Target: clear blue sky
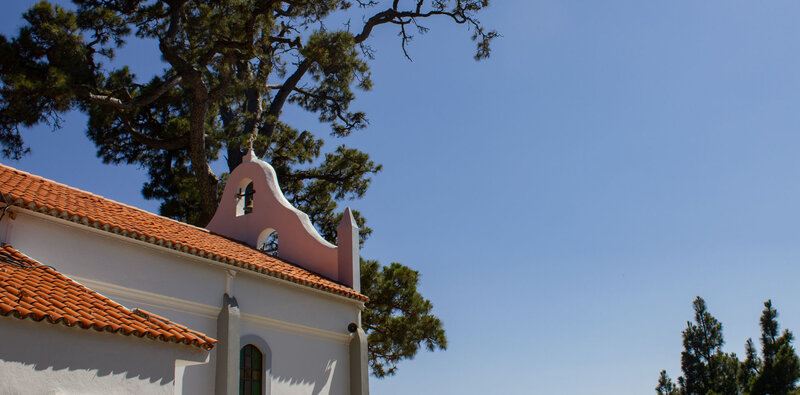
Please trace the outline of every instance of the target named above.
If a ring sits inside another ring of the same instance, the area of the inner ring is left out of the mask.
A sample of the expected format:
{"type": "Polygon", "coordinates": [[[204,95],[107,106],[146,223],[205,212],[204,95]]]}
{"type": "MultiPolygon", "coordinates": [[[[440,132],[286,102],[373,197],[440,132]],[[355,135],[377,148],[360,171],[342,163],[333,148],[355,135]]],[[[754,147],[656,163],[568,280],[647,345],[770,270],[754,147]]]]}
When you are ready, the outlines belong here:
{"type": "MultiPolygon", "coordinates": [[[[764,300],[773,298],[782,326],[800,332],[800,98],[800,2],[785,0],[764,2],[729,0],[683,1],[494,1],[481,20],[502,33],[489,60],[475,63],[469,35],[460,26],[432,23],[430,34],[415,38],[410,50],[415,62],[404,61],[394,31],[380,31],[373,42],[378,57],[372,64],[375,90],[359,97],[356,107],[368,111],[370,128],[328,146],[344,143],[363,149],[385,166],[364,199],[348,203],[364,213],[375,231],[361,255],[388,263],[396,260],[421,271],[423,294],[432,300],[449,336],[448,351],[420,354],[415,360],[402,363],[397,377],[371,381],[374,394],[651,394],[661,368],[675,377],[680,374],[681,331],[692,316],[691,301],[700,294],[723,325],[727,350],[742,355],[746,338],[759,336],[758,319],[764,300]]],[[[141,198],[142,169],[101,165],[84,135],[85,117],[70,114],[63,130],[52,134],[44,128],[25,132],[34,153],[10,165],[155,212],[158,203],[141,198]]],[[[147,75],[160,67],[153,45],[136,44],[120,57],[147,75]]],[[[4,2],[1,31],[7,35],[21,24],[19,16],[27,1],[4,2]]],[[[296,125],[325,134],[325,129],[299,112],[287,113],[296,125]]]]}

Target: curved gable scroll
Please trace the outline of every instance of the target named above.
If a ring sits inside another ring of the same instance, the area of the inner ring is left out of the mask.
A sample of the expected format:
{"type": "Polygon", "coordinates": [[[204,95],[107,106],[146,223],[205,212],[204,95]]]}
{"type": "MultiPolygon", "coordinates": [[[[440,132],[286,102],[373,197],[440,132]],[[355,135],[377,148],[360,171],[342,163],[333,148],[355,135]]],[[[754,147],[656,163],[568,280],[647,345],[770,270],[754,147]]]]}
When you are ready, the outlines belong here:
{"type": "Polygon", "coordinates": [[[259,242],[263,243],[265,236],[274,231],[279,234],[277,254],[279,258],[342,283],[358,290],[358,247],[357,228],[348,208],[339,228],[339,240],[342,250],[322,238],[312,224],[307,215],[291,205],[281,192],[274,169],[267,163],[255,157],[252,150],[230,174],[220,203],[214,216],[206,228],[211,231],[243,242],[255,248],[259,248],[259,242]],[[253,206],[245,210],[246,204],[253,206]],[[354,257],[352,251],[357,252],[354,257]]]}

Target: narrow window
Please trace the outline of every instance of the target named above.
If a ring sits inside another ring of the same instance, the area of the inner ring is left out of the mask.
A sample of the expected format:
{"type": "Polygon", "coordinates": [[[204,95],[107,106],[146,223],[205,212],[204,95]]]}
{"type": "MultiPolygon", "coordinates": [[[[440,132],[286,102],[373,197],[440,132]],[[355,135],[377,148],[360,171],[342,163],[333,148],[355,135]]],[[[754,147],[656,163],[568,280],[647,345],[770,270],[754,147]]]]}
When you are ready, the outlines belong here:
{"type": "Polygon", "coordinates": [[[262,395],[262,361],[263,357],[261,352],[255,345],[249,344],[240,349],[240,378],[239,395],[262,395]]]}

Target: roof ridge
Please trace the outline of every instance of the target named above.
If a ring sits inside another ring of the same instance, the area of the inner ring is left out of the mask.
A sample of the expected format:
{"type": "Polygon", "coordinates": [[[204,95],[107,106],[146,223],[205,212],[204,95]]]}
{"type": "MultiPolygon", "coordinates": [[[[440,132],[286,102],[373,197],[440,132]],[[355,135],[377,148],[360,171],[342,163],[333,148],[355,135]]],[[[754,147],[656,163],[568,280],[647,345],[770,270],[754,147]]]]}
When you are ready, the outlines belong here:
{"type": "Polygon", "coordinates": [[[32,178],[37,179],[58,185],[65,188],[86,194],[97,198],[115,203],[125,207],[131,209],[161,218],[186,226],[192,227],[205,232],[211,233],[208,229],[173,219],[159,214],[153,213],[138,207],[109,198],[72,186],[47,178],[0,163],[0,167],[4,167],[14,172],[20,173],[32,178]]]}

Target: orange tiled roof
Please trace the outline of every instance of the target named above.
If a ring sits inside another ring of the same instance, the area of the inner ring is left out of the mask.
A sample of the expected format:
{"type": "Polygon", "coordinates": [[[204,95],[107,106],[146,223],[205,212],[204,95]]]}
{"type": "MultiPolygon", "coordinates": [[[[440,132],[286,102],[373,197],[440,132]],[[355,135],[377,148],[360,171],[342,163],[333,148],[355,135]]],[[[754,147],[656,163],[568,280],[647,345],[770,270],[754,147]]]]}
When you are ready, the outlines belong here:
{"type": "Polygon", "coordinates": [[[366,302],[366,297],[343,285],[243,244],[212,233],[207,230],[164,217],[74,188],[0,164],[0,192],[11,205],[24,208],[110,232],[261,273],[274,277],[366,302]]]}
{"type": "Polygon", "coordinates": [[[0,314],[6,316],[10,315],[22,319],[28,318],[38,321],[46,320],[53,324],[61,323],[65,325],[123,334],[197,346],[209,351],[217,340],[161,317],[139,310],[132,311],[105,297],[79,284],[48,266],[43,265],[31,259],[4,242],[0,247],[0,314]]]}

